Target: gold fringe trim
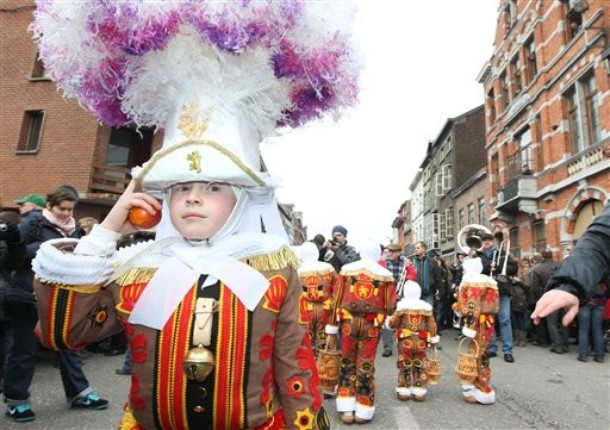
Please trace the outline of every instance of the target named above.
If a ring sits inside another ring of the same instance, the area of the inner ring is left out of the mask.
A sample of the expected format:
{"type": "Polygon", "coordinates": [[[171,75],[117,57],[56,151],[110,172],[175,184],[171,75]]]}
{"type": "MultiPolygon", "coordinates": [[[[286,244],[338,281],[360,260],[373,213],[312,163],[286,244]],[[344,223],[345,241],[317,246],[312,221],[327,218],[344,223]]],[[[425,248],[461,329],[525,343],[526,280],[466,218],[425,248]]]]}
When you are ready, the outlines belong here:
{"type": "Polygon", "coordinates": [[[69,285],[57,284],[53,283],[54,287],[65,290],[68,290],[72,292],[81,293],[96,293],[100,291],[102,285],[69,285]]]}
{"type": "Polygon", "coordinates": [[[335,273],[334,269],[330,268],[329,268],[322,271],[308,271],[304,272],[300,271],[298,273],[300,278],[303,278],[309,276],[325,276],[329,274],[335,274],[335,273]]]}
{"type": "MultiPolygon", "coordinates": [[[[241,261],[249,265],[259,271],[274,271],[281,270],[289,266],[296,269],[298,266],[298,259],[292,250],[288,247],[284,247],[273,253],[243,258],[241,261]]],[[[144,283],[150,281],[158,268],[142,267],[131,269],[114,281],[118,285],[123,286],[138,283],[144,283]]]]}
{"type": "Polygon", "coordinates": [[[342,270],[340,274],[343,276],[354,276],[363,275],[363,274],[369,277],[373,280],[392,282],[394,281],[393,276],[389,275],[390,276],[384,276],[376,274],[373,273],[367,270],[357,269],[359,270],[349,271],[342,270]]]}
{"type": "Polygon", "coordinates": [[[149,281],[157,271],[157,268],[132,268],[123,275],[113,282],[121,286],[123,286],[138,283],[145,283],[149,281]]]}
{"type": "Polygon", "coordinates": [[[283,247],[276,252],[268,254],[252,256],[241,259],[241,261],[249,265],[259,271],[276,271],[284,269],[290,266],[295,269],[299,266],[298,259],[293,251],[288,247],[283,247]]]}

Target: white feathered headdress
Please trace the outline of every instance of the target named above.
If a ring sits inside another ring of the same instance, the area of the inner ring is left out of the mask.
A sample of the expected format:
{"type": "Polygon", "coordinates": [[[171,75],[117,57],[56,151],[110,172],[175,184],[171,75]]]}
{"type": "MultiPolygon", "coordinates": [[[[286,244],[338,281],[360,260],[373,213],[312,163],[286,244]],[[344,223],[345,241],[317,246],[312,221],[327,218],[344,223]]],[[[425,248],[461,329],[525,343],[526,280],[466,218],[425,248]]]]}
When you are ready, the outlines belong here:
{"type": "Polygon", "coordinates": [[[68,97],[73,97],[95,114],[103,124],[116,125],[154,126],[165,131],[163,149],[133,174],[144,190],[155,194],[168,184],[188,180],[218,180],[245,187],[271,189],[269,178],[261,171],[259,143],[279,127],[296,127],[328,113],[336,115],[356,102],[360,64],[353,46],[351,30],[355,9],[353,1],[259,0],[215,1],[207,0],[130,0],[80,1],[38,0],[32,29],[38,40],[40,56],[51,76],[68,97]]]}

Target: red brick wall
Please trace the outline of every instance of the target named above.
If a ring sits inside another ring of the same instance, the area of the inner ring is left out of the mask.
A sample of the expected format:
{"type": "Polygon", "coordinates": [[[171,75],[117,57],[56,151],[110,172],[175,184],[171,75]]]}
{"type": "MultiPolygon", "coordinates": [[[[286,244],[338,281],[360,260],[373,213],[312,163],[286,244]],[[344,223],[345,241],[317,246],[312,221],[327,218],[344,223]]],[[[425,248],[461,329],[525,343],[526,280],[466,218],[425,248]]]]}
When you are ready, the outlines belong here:
{"type": "MultiPolygon", "coordinates": [[[[488,186],[491,203],[489,210],[496,228],[507,233],[510,228],[519,227],[521,253],[531,253],[532,239],[531,224],[542,219],[545,223],[547,245],[560,257],[562,247],[571,241],[571,229],[580,204],[587,199],[594,199],[606,203],[610,194],[610,160],[603,161],[572,176],[567,172],[572,153],[568,120],[562,93],[588,69],[593,71],[601,107],[602,144],[610,145],[610,81],[606,64],[600,58],[604,45],[604,37],[596,43],[590,43],[599,31],[610,26],[610,2],[603,0],[588,0],[589,8],[583,15],[583,24],[597,17],[590,28],[580,31],[573,40],[569,38],[565,22],[565,5],[557,1],[539,2],[517,2],[517,23],[508,32],[501,15],[496,35],[494,53],[491,59],[492,73],[485,83],[485,95],[493,86],[496,99],[496,121],[491,121],[487,105],[487,130],[486,145],[489,160],[495,152],[499,154],[499,173],[487,170],[489,174],[500,173],[500,189],[509,181],[506,159],[515,144],[514,135],[528,123],[532,131],[534,170],[537,183],[537,214],[519,212],[499,217],[495,210],[498,194],[488,186]],[[534,34],[539,74],[530,86],[525,85],[523,93],[527,94],[523,109],[504,109],[499,78],[507,63],[518,53],[524,61],[523,53],[519,50],[530,34],[534,34]]],[[[506,0],[501,0],[500,9],[504,7],[506,0]]]]}
{"type": "Polygon", "coordinates": [[[13,206],[12,200],[30,193],[44,194],[61,184],[71,184],[81,192],[86,191],[89,183],[90,169],[93,162],[98,128],[95,118],[73,101],[64,100],[53,82],[45,80],[31,80],[36,54],[36,47],[28,28],[32,20],[33,1],[3,0],[0,10],[0,92],[2,101],[0,105],[0,156],[2,167],[0,171],[0,207],[13,206]],[[40,147],[36,154],[15,154],[25,110],[45,110],[45,116],[40,147]]]}

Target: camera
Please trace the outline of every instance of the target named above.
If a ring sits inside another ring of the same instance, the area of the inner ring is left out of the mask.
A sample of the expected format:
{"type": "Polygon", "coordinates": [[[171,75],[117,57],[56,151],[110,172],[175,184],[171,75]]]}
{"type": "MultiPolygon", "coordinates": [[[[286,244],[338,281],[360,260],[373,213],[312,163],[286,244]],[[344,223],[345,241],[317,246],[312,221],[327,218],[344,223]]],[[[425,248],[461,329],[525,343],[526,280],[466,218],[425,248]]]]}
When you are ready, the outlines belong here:
{"type": "Polygon", "coordinates": [[[329,242],[332,246],[336,246],[337,244],[338,243],[334,240],[329,240],[329,242]]]}

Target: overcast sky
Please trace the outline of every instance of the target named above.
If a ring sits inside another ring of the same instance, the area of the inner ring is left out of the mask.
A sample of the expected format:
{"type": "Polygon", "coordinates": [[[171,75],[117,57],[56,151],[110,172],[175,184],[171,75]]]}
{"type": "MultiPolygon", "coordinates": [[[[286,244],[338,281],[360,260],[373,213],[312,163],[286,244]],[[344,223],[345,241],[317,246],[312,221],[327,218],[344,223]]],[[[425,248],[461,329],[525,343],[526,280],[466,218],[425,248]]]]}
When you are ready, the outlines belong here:
{"type": "Polygon", "coordinates": [[[428,142],[435,139],[446,121],[484,103],[484,90],[476,79],[485,62],[491,57],[499,2],[495,0],[436,0],[414,1],[386,0],[358,0],[359,10],[356,26],[357,38],[364,59],[359,106],[345,115],[336,123],[329,119],[310,124],[287,135],[272,139],[261,148],[271,174],[279,183],[277,194],[280,202],[295,204],[295,210],[302,211],[304,224],[308,227],[309,240],[318,232],[328,238],[334,225],[342,223],[348,230],[348,241],[355,243],[367,239],[387,243],[392,235],[391,225],[401,204],[410,196],[409,187],[424,157],[428,142]]]}

